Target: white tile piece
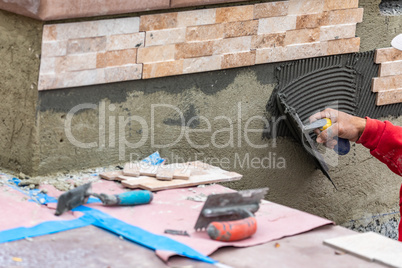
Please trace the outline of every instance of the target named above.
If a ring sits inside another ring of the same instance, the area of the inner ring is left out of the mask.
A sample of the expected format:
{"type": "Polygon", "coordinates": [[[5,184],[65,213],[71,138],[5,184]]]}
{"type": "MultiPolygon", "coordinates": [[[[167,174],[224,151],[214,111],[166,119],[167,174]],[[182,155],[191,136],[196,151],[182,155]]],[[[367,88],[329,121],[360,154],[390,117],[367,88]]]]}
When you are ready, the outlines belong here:
{"type": "Polygon", "coordinates": [[[280,32],[284,32],[288,30],[291,30],[296,29],[296,22],[297,16],[293,16],[287,15],[289,16],[276,17],[264,18],[259,20],[258,33],[258,35],[263,34],[267,34],[280,32]]]}
{"type": "Polygon", "coordinates": [[[221,62],[222,56],[220,55],[216,55],[212,56],[195,58],[184,59],[183,64],[183,73],[192,73],[209,71],[222,69],[221,68],[221,62]]]}

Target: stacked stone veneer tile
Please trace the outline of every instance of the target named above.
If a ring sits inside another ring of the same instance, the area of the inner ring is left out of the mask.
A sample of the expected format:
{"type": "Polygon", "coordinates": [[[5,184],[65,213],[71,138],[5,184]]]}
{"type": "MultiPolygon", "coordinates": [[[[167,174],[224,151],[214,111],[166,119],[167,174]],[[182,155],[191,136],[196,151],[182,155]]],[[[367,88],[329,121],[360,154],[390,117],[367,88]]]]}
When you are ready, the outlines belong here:
{"type": "Polygon", "coordinates": [[[291,0],[258,4],[149,15],[139,17],[48,25],[44,26],[39,84],[40,90],[80,86],[120,81],[151,78],[224,69],[243,66],[354,52],[359,52],[360,39],[355,37],[356,22],[362,22],[363,8],[358,8],[358,0],[291,0]]]}
{"type": "Polygon", "coordinates": [[[402,102],[402,51],[398,50],[394,48],[382,48],[376,50],[375,62],[380,65],[378,77],[373,78],[372,85],[372,91],[377,92],[377,96],[376,105],[384,105],[389,104],[398,103],[402,102]]]}

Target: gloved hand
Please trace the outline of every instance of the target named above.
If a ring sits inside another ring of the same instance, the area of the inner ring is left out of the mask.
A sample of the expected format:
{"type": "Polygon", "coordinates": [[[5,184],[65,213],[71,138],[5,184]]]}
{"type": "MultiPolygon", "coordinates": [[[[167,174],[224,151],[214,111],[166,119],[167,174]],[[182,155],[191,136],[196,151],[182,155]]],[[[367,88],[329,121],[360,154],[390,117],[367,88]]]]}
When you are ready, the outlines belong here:
{"type": "Polygon", "coordinates": [[[362,134],[364,130],[366,123],[366,119],[354,116],[348,114],[331,108],[328,108],[324,110],[313,115],[309,117],[310,123],[323,118],[329,118],[332,122],[332,126],[321,132],[321,131],[317,129],[313,131],[317,134],[317,143],[323,143],[329,148],[333,148],[338,142],[332,138],[337,136],[341,138],[347,139],[351,141],[356,142],[362,134]]]}

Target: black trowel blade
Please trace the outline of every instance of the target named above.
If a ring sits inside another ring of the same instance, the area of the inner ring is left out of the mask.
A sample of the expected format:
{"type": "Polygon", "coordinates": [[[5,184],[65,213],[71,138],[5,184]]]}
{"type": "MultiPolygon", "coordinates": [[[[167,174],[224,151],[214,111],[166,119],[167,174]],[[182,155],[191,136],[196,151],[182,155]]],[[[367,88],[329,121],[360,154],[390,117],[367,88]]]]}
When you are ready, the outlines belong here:
{"type": "Polygon", "coordinates": [[[295,110],[287,105],[285,99],[286,99],[284,95],[279,93],[276,97],[277,106],[281,114],[287,116],[285,122],[295,139],[302,143],[305,149],[313,158],[317,166],[329,180],[337,190],[336,186],[330,176],[328,172],[329,169],[326,163],[321,154],[318,150],[314,142],[307,132],[304,129],[304,125],[297,114],[295,110]],[[306,146],[310,148],[310,150],[307,150],[306,146]]]}

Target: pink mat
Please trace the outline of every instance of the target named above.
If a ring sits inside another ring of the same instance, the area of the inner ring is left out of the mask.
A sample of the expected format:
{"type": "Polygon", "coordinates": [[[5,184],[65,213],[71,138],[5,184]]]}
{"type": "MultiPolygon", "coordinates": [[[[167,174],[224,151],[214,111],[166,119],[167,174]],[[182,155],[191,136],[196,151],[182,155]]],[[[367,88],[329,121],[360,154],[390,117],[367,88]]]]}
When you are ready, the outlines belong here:
{"type": "MultiPolygon", "coordinates": [[[[151,204],[132,207],[106,207],[99,204],[91,204],[86,206],[98,209],[110,215],[128,223],[142,228],[155,234],[164,235],[189,246],[206,255],[210,255],[219,248],[227,246],[244,247],[261,244],[287,236],[291,236],[297,234],[308,231],[321,226],[334,223],[330,221],[310,214],[273,203],[264,201],[256,215],[258,226],[257,232],[251,238],[236,242],[222,242],[211,240],[205,232],[197,232],[193,229],[204,202],[198,202],[187,200],[187,197],[198,195],[202,193],[206,195],[214,193],[232,192],[232,190],[219,185],[191,188],[195,193],[188,188],[160,191],[154,194],[154,198],[151,204]],[[164,234],[164,229],[185,230],[190,234],[190,237],[164,234]]],[[[114,182],[102,180],[93,184],[93,191],[98,193],[102,192],[110,194],[116,194],[125,191],[121,185],[114,182]]],[[[62,219],[72,218],[75,213],[69,212],[62,215],[61,218],[53,216],[54,211],[51,209],[50,213],[38,214],[47,220],[51,218],[62,219]]],[[[20,219],[13,221],[15,228],[27,223],[27,218],[22,219],[15,210],[11,210],[8,215],[20,219]]],[[[166,251],[156,251],[157,255],[164,260],[167,261],[174,253],[166,251]]],[[[49,190],[48,195],[56,197],[62,193],[47,185],[42,187],[49,190]]],[[[27,214],[25,211],[33,206],[40,207],[32,202],[29,207],[25,204],[30,202],[25,201],[18,211],[27,214]]],[[[49,204],[49,207],[54,209],[56,204],[49,204]]],[[[31,216],[37,220],[39,216],[33,214],[31,216]]],[[[1,223],[0,221],[0,229],[3,229],[1,223]]],[[[4,199],[0,199],[1,205],[4,199]]],[[[76,218],[82,214],[77,214],[76,218]]]]}

